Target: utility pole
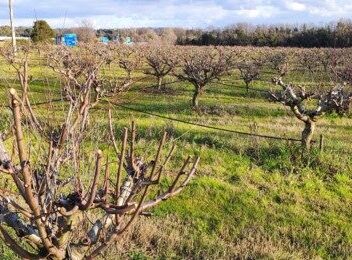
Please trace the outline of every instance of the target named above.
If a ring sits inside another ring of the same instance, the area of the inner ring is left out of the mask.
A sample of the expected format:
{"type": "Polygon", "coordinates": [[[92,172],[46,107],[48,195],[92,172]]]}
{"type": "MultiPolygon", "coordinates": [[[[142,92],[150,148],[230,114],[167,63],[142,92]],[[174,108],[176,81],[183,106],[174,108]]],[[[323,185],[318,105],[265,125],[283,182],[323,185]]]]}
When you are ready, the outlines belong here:
{"type": "Polygon", "coordinates": [[[15,27],[13,21],[13,15],[12,0],[9,0],[9,8],[10,24],[12,32],[12,39],[13,51],[15,55],[17,51],[16,40],[15,27]]]}

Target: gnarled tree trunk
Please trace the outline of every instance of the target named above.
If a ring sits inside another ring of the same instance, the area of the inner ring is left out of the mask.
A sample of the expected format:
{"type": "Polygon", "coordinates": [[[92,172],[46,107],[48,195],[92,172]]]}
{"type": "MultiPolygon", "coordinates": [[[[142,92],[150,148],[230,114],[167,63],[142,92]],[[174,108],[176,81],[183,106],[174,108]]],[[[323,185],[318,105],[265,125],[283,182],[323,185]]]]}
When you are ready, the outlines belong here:
{"type": "Polygon", "coordinates": [[[305,126],[303,131],[302,132],[302,146],[305,150],[309,151],[311,149],[311,145],[314,132],[315,128],[315,122],[311,120],[307,120],[306,122],[305,120],[305,126]]]}
{"type": "Polygon", "coordinates": [[[249,81],[245,81],[246,91],[247,95],[249,93],[250,87],[249,88],[250,82],[249,81]]]}
{"type": "Polygon", "coordinates": [[[158,90],[161,90],[162,89],[162,85],[163,79],[162,77],[158,77],[158,90]]]}
{"type": "Polygon", "coordinates": [[[194,108],[198,108],[198,98],[200,94],[200,91],[201,87],[195,87],[195,90],[193,94],[192,101],[192,107],[194,108]]]}

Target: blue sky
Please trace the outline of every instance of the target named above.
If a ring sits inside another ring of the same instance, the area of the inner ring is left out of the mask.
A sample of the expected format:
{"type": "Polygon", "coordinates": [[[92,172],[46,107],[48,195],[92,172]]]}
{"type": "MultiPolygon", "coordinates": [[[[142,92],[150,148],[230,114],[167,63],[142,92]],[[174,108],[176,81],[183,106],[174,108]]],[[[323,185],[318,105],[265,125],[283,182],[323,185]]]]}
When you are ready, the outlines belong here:
{"type": "MultiPolygon", "coordinates": [[[[84,0],[13,0],[15,9],[16,25],[23,25],[28,26],[32,25],[36,14],[39,19],[46,19],[52,27],[70,27],[77,26],[83,20],[88,20],[97,28],[136,27],[163,27],[172,26],[194,28],[200,27],[202,28],[224,26],[240,22],[255,24],[300,24],[304,22],[318,24],[323,24],[343,18],[352,18],[352,0],[224,0],[98,0],[94,1],[84,0]],[[67,11],[67,19],[64,18],[67,11]]],[[[8,17],[7,0],[0,0],[0,25],[8,24],[8,17]]]]}

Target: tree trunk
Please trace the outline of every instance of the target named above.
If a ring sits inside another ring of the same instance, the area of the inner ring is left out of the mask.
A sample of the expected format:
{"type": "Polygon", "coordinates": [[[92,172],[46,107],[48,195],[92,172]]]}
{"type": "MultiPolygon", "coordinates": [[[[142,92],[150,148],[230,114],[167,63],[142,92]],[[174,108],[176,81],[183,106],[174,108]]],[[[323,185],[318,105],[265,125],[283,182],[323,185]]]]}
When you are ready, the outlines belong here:
{"type": "Polygon", "coordinates": [[[250,83],[246,81],[245,83],[246,87],[246,93],[249,94],[249,85],[250,83]]]}
{"type": "Polygon", "coordinates": [[[313,120],[309,120],[305,122],[305,127],[302,133],[302,146],[305,150],[309,151],[311,148],[311,144],[315,128],[315,122],[311,121],[313,120]]]}
{"type": "Polygon", "coordinates": [[[160,91],[162,87],[162,83],[163,79],[162,77],[158,77],[158,90],[160,91]]]}
{"type": "Polygon", "coordinates": [[[198,88],[196,88],[193,95],[192,102],[192,107],[194,108],[198,108],[198,98],[200,93],[198,88]]]}

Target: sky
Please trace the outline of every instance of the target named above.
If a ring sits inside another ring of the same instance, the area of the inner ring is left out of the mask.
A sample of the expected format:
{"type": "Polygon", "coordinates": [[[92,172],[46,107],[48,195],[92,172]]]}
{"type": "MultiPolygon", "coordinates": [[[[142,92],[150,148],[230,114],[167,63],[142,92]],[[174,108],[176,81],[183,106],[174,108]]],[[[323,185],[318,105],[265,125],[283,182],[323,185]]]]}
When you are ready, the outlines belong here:
{"type": "MultiPolygon", "coordinates": [[[[319,25],[324,24],[344,18],[352,18],[352,0],[232,0],[97,0],[93,1],[89,0],[13,0],[14,4],[15,26],[32,26],[35,19],[45,19],[53,27],[76,27],[84,20],[88,21],[96,28],[118,28],[141,27],[174,27],[197,28],[222,27],[237,23],[264,24],[299,24],[306,23],[319,25]]],[[[8,0],[0,0],[0,25],[8,25],[8,0]]]]}

